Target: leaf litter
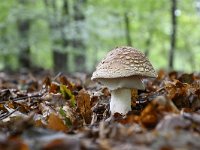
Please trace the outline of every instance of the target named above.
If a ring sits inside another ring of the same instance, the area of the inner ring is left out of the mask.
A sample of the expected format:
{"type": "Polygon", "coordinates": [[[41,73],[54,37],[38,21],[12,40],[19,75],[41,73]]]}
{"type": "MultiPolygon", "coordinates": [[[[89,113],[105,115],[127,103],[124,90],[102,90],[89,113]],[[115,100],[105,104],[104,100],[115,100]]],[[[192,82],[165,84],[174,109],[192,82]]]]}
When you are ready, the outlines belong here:
{"type": "Polygon", "coordinates": [[[47,72],[43,72],[36,75],[29,73],[11,75],[0,71],[0,149],[39,150],[65,149],[72,150],[89,149],[96,150],[100,149],[107,150],[142,150],[160,150],[181,149],[185,150],[189,149],[200,150],[200,74],[195,73],[189,74],[174,71],[168,73],[160,69],[157,79],[149,79],[144,81],[146,88],[144,91],[132,91],[132,110],[125,117],[115,112],[114,116],[110,116],[109,107],[110,92],[107,88],[91,81],[89,75],[85,74],[68,75],[60,74],[54,77],[47,72]]]}

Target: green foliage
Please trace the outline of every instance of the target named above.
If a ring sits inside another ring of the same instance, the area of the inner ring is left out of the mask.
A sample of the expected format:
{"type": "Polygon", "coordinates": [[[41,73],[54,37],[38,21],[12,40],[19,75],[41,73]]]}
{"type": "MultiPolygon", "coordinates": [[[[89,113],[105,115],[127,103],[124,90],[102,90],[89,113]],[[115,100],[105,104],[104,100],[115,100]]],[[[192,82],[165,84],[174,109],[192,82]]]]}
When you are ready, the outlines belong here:
{"type": "Polygon", "coordinates": [[[65,110],[62,109],[64,108],[60,108],[59,113],[64,119],[66,127],[67,126],[68,127],[72,127],[72,123],[69,117],[68,118],[65,110]]]}
{"type": "Polygon", "coordinates": [[[67,86],[61,84],[60,87],[60,92],[61,92],[63,97],[68,100],[69,100],[72,107],[75,107],[76,104],[75,97],[70,90],[70,89],[67,88],[67,86]]]}
{"type": "MultiPolygon", "coordinates": [[[[69,58],[67,63],[71,66],[67,69],[71,71],[76,71],[76,67],[74,63],[74,57],[78,54],[86,55],[87,71],[92,71],[98,62],[108,51],[117,46],[122,45],[127,45],[125,30],[124,14],[127,13],[130,21],[130,34],[133,46],[140,49],[144,52],[149,50],[149,58],[153,64],[157,69],[162,68],[167,68],[170,44],[171,24],[171,18],[170,13],[171,1],[161,0],[118,0],[114,1],[106,0],[96,1],[92,0],[88,0],[83,4],[78,3],[78,6],[83,13],[85,20],[74,21],[73,18],[75,14],[74,5],[79,0],[43,0],[39,1],[31,0],[9,0],[0,2],[0,69],[15,69],[19,68],[17,57],[21,54],[21,45],[30,45],[31,53],[31,60],[34,66],[38,66],[51,69],[53,66],[53,50],[69,53],[69,58]],[[17,27],[18,20],[28,20],[32,23],[29,32],[28,43],[24,43],[25,40],[20,36],[17,27]],[[71,45],[63,46],[63,39],[67,41],[72,41],[78,39],[84,42],[86,51],[71,45]],[[67,1],[69,9],[67,14],[64,5],[67,1]]],[[[175,70],[196,71],[200,70],[200,50],[200,34],[200,17],[197,12],[195,0],[187,0],[183,1],[178,1],[178,8],[177,13],[178,21],[177,42],[175,56],[175,70]]]]}

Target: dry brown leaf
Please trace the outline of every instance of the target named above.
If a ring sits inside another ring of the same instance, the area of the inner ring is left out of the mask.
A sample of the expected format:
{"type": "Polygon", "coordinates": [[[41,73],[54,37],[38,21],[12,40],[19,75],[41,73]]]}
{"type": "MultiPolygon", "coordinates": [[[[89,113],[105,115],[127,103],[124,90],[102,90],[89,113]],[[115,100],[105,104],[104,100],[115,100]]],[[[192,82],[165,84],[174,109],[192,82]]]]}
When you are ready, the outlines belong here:
{"type": "Polygon", "coordinates": [[[194,75],[192,74],[183,74],[178,78],[180,82],[185,83],[192,84],[194,81],[194,75]]]}
{"type": "Polygon", "coordinates": [[[136,89],[132,89],[131,92],[131,106],[135,107],[136,105],[136,101],[138,97],[138,90],[136,89]]]}
{"type": "Polygon", "coordinates": [[[140,118],[139,117],[138,115],[134,114],[129,114],[125,117],[127,118],[123,118],[116,121],[119,122],[122,124],[127,124],[138,123],[140,118]]]}
{"type": "Polygon", "coordinates": [[[155,107],[151,102],[141,113],[140,118],[141,123],[146,127],[149,128],[155,127],[159,120],[160,116],[161,115],[157,114],[155,107]]]}
{"type": "Polygon", "coordinates": [[[174,71],[173,71],[168,74],[171,81],[172,80],[177,79],[178,75],[178,72],[174,71]]]}
{"type": "Polygon", "coordinates": [[[147,105],[147,106],[142,112],[140,118],[141,121],[144,126],[152,128],[152,127],[156,127],[155,126],[158,122],[164,115],[165,112],[175,113],[179,113],[179,111],[175,105],[174,105],[172,101],[163,96],[158,96],[157,98],[147,105]]]}
{"type": "Polygon", "coordinates": [[[71,90],[72,91],[74,87],[72,83],[64,76],[63,75],[59,77],[60,83],[67,86],[67,88],[71,90]]]}
{"type": "Polygon", "coordinates": [[[47,76],[47,78],[46,76],[42,83],[45,87],[49,87],[51,85],[51,81],[50,77],[47,76]]]}
{"type": "Polygon", "coordinates": [[[160,80],[165,79],[163,78],[167,75],[166,74],[164,70],[160,70],[156,73],[158,74],[157,79],[160,80]]]}
{"type": "Polygon", "coordinates": [[[17,137],[15,138],[11,138],[7,140],[3,141],[0,141],[0,150],[29,150],[29,149],[28,145],[25,144],[24,141],[21,141],[23,140],[17,137]]]}
{"type": "Polygon", "coordinates": [[[200,97],[200,88],[198,88],[195,92],[195,93],[198,97],[199,99],[200,97]]]}
{"type": "Polygon", "coordinates": [[[38,127],[43,127],[44,126],[42,122],[42,120],[36,120],[34,123],[35,126],[38,127]]]}
{"type": "Polygon", "coordinates": [[[84,119],[86,124],[89,124],[91,121],[92,117],[92,113],[90,99],[90,95],[86,92],[88,91],[82,90],[81,90],[76,97],[77,102],[77,106],[80,111],[81,114],[84,119]]]}
{"type": "Polygon", "coordinates": [[[73,140],[60,139],[56,139],[52,141],[51,142],[45,145],[44,145],[42,149],[45,150],[59,150],[57,149],[62,150],[79,150],[80,148],[80,146],[78,140],[77,141],[72,139],[73,140]]]}
{"type": "Polygon", "coordinates": [[[12,101],[8,102],[8,107],[14,109],[16,108],[12,101]]]}
{"type": "Polygon", "coordinates": [[[174,97],[177,91],[176,92],[176,87],[173,82],[169,81],[166,81],[165,84],[165,89],[168,93],[168,97],[171,99],[174,97]]]}
{"type": "Polygon", "coordinates": [[[100,91],[102,92],[104,96],[110,96],[110,90],[109,92],[108,88],[104,88],[100,91]]]}
{"type": "Polygon", "coordinates": [[[53,113],[52,113],[49,115],[47,128],[58,131],[62,131],[66,132],[68,129],[66,125],[64,123],[59,117],[59,116],[53,113]]]}
{"type": "Polygon", "coordinates": [[[60,89],[60,86],[56,83],[52,82],[50,86],[50,88],[49,92],[52,93],[56,94],[60,89]]]}

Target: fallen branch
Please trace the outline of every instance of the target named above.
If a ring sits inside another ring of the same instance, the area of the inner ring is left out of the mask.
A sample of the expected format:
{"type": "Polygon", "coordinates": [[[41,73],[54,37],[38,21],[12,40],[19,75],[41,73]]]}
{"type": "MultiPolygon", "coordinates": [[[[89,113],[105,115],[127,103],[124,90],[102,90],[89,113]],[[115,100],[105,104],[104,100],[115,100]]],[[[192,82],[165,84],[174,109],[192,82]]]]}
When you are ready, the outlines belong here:
{"type": "MultiPolygon", "coordinates": [[[[32,98],[39,98],[43,96],[43,94],[40,95],[41,94],[36,95],[26,96],[14,98],[10,98],[11,101],[18,101],[27,99],[32,98]]],[[[0,101],[0,104],[2,104],[8,101],[3,100],[5,101],[0,101]]]]}
{"type": "Polygon", "coordinates": [[[7,113],[8,114],[2,115],[0,116],[0,120],[2,120],[8,117],[18,110],[20,108],[19,105],[16,109],[11,112],[7,113]]]}

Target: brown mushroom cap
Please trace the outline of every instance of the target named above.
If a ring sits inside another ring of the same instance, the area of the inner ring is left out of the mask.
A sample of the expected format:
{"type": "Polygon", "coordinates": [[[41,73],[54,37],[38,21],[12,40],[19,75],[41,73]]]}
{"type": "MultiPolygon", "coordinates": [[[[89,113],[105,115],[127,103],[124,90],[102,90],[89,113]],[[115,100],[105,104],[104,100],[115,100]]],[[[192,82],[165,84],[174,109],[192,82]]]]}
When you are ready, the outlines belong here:
{"type": "Polygon", "coordinates": [[[126,46],[121,46],[123,47],[118,47],[109,52],[104,59],[100,62],[96,68],[96,70],[93,74],[91,79],[93,80],[115,78],[129,77],[134,76],[146,77],[157,77],[157,75],[153,67],[148,59],[149,58],[146,58],[144,54],[138,50],[134,48],[126,46]]]}

